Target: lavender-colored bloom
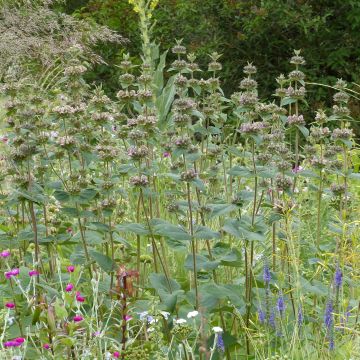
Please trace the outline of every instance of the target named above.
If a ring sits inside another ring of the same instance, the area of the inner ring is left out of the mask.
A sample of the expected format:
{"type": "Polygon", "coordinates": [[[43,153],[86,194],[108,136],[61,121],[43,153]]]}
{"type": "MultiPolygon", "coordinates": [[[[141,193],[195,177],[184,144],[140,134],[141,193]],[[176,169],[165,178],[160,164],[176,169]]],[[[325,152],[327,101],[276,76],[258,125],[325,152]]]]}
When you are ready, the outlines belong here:
{"type": "Polygon", "coordinates": [[[302,326],[304,319],[302,307],[300,304],[298,311],[298,317],[297,322],[298,320],[298,325],[299,327],[302,326]]]}
{"type": "Polygon", "coordinates": [[[280,293],[277,301],[277,308],[281,316],[282,316],[282,315],[285,310],[285,303],[284,298],[282,294],[283,293],[280,293]]]}
{"type": "Polygon", "coordinates": [[[332,351],[334,350],[335,346],[334,340],[332,337],[329,342],[329,350],[332,351]]]}
{"type": "Polygon", "coordinates": [[[333,304],[332,300],[329,300],[326,306],[324,318],[324,323],[327,329],[329,330],[331,327],[333,323],[333,304]]]}
{"type": "Polygon", "coordinates": [[[341,269],[337,265],[336,271],[334,277],[334,283],[337,289],[339,289],[340,288],[342,284],[343,276],[341,269]]]}
{"type": "Polygon", "coordinates": [[[351,314],[352,307],[349,305],[348,304],[347,309],[345,315],[346,321],[347,323],[351,314]]]}
{"type": "Polygon", "coordinates": [[[217,337],[217,341],[216,346],[219,351],[224,352],[225,350],[225,348],[223,338],[221,333],[218,333],[217,337]]]}
{"type": "Polygon", "coordinates": [[[264,324],[265,322],[266,316],[263,310],[261,309],[259,309],[258,312],[259,320],[261,324],[264,324]]]}
{"type": "Polygon", "coordinates": [[[275,313],[276,312],[272,311],[269,318],[269,325],[274,329],[276,328],[275,317],[275,313]]]}
{"type": "Polygon", "coordinates": [[[265,284],[269,285],[269,284],[271,280],[271,275],[269,267],[267,264],[265,264],[263,273],[263,277],[265,284]]]}

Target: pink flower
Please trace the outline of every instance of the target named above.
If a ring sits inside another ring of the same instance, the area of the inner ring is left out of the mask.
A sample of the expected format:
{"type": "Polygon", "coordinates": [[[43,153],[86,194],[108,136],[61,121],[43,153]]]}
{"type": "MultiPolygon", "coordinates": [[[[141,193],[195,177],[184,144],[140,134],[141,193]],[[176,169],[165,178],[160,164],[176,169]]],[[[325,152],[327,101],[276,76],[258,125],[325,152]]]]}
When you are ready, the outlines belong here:
{"type": "Polygon", "coordinates": [[[20,346],[25,342],[25,338],[19,337],[20,338],[16,338],[10,341],[8,341],[3,344],[5,348],[6,347],[16,347],[20,346]]]}
{"type": "Polygon", "coordinates": [[[73,234],[73,230],[70,226],[69,228],[67,228],[66,232],[71,235],[73,234]]]}
{"type": "Polygon", "coordinates": [[[166,158],[170,157],[171,154],[168,152],[164,152],[163,155],[164,158],[166,158]]]}
{"type": "Polygon", "coordinates": [[[67,266],[67,270],[69,273],[73,273],[75,269],[75,266],[71,265],[69,266],[67,266]]]}
{"type": "Polygon", "coordinates": [[[13,276],[17,276],[19,273],[20,272],[18,268],[15,268],[10,271],[5,273],[5,277],[8,279],[9,279],[13,276]]]}
{"type": "Polygon", "coordinates": [[[130,321],[132,318],[132,316],[130,315],[125,315],[124,317],[125,321],[130,321]]]}
{"type": "Polygon", "coordinates": [[[11,270],[12,275],[15,276],[19,274],[20,272],[21,271],[17,268],[15,268],[11,270]]]}
{"type": "Polygon", "coordinates": [[[29,276],[35,276],[39,275],[39,272],[36,270],[32,270],[28,272],[29,276]]]}
{"type": "Polygon", "coordinates": [[[9,302],[5,304],[5,307],[9,309],[14,309],[15,307],[15,303],[11,302],[9,302]]]}
{"type": "Polygon", "coordinates": [[[50,349],[50,345],[47,343],[46,342],[43,346],[43,348],[47,350],[50,349]]]}
{"type": "Polygon", "coordinates": [[[10,256],[11,254],[9,250],[5,250],[0,253],[0,257],[6,258],[10,256]]]}
{"type": "Polygon", "coordinates": [[[303,167],[299,166],[297,166],[293,168],[292,171],[295,175],[296,174],[302,171],[303,169],[303,167]]]}
{"type": "Polygon", "coordinates": [[[70,292],[74,289],[74,285],[71,283],[70,283],[66,285],[65,290],[66,292],[70,292]]]}
{"type": "Polygon", "coordinates": [[[84,318],[80,315],[76,315],[75,317],[74,315],[73,321],[76,322],[81,322],[83,319],[84,318]]]}
{"type": "Polygon", "coordinates": [[[85,301],[85,297],[81,296],[80,292],[77,292],[76,295],[76,300],[79,302],[84,302],[85,301]]]}
{"type": "Polygon", "coordinates": [[[120,358],[120,352],[116,351],[113,353],[114,358],[120,358]]]}
{"type": "Polygon", "coordinates": [[[16,346],[16,345],[15,341],[6,341],[8,342],[4,342],[4,344],[3,344],[5,348],[10,347],[16,346]]]}

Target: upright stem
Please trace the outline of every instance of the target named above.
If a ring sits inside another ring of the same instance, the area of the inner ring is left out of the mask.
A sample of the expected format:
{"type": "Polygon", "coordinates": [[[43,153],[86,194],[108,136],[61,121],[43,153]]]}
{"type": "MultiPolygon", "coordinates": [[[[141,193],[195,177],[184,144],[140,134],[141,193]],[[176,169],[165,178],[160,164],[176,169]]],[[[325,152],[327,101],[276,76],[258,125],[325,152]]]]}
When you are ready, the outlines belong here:
{"type": "MultiPolygon", "coordinates": [[[[247,288],[247,305],[246,322],[246,326],[248,329],[250,322],[251,303],[252,299],[252,278],[253,274],[252,272],[254,252],[254,243],[252,240],[251,244],[250,255],[250,262],[247,271],[248,275],[247,288]]],[[[254,181],[254,198],[253,202],[252,223],[252,227],[254,224],[257,211],[257,194],[258,182],[256,166],[255,159],[255,144],[253,140],[252,147],[252,161],[254,176],[255,176],[254,181]]],[[[250,351],[248,335],[246,335],[247,351],[248,356],[250,351]]]]}
{"type": "Polygon", "coordinates": [[[190,185],[187,181],[186,185],[187,189],[187,195],[189,211],[189,224],[190,234],[192,238],[191,243],[192,247],[193,265],[194,278],[195,298],[195,307],[197,310],[199,305],[198,290],[197,276],[196,259],[196,249],[195,240],[193,236],[194,235],[193,226],[193,218],[191,200],[191,194],[190,185]]]}
{"type": "Polygon", "coordinates": [[[29,208],[32,224],[34,235],[35,255],[36,269],[38,273],[36,277],[37,283],[39,283],[39,258],[40,252],[38,238],[38,234],[36,218],[33,202],[30,201],[29,204],[29,208]]]}
{"type": "MultiPolygon", "coordinates": [[[[85,237],[83,227],[80,218],[78,214],[77,220],[78,220],[79,229],[82,242],[86,260],[88,264],[89,274],[92,279],[92,271],[90,261],[91,261],[90,258],[88,250],[87,243],[85,237]]],[[[77,213],[79,214],[79,209],[77,203],[76,205],[77,213]]]]}

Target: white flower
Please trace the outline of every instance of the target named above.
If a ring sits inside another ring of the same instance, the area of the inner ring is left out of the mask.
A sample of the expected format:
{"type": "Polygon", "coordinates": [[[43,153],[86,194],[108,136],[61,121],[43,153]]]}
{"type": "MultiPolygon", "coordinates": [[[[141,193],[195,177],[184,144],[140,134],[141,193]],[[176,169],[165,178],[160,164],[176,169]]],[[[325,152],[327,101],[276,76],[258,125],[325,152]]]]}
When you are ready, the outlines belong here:
{"type": "Polygon", "coordinates": [[[148,313],[149,312],[146,311],[139,313],[139,317],[141,321],[142,321],[147,317],[148,313]]]}
{"type": "Polygon", "coordinates": [[[152,332],[156,329],[154,327],[150,327],[147,331],[150,332],[152,332]]]}
{"type": "Polygon", "coordinates": [[[147,320],[149,324],[153,324],[158,322],[158,319],[151,317],[153,316],[148,316],[147,320]]]}
{"type": "Polygon", "coordinates": [[[165,319],[169,319],[167,318],[171,315],[170,314],[169,312],[161,311],[160,312],[165,319]]]}
{"type": "Polygon", "coordinates": [[[7,320],[7,323],[10,327],[13,323],[14,325],[15,319],[15,317],[9,317],[7,320]]]}
{"type": "Polygon", "coordinates": [[[177,324],[183,324],[187,322],[186,319],[181,319],[183,318],[179,319],[176,319],[175,322],[177,324]]]}
{"type": "Polygon", "coordinates": [[[220,327],[216,326],[211,329],[216,333],[222,333],[223,331],[224,330],[220,327]]]}
{"type": "Polygon", "coordinates": [[[195,318],[199,313],[199,312],[195,310],[196,311],[192,311],[187,314],[187,318],[195,318]]]}

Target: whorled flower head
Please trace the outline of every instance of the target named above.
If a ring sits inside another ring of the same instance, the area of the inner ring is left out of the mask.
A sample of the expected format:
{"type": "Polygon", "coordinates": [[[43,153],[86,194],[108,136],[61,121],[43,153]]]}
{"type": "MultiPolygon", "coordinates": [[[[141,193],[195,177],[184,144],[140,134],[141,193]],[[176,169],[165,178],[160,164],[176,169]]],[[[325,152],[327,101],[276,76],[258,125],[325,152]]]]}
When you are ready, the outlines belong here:
{"type": "Polygon", "coordinates": [[[143,145],[142,145],[139,147],[133,146],[129,147],[128,152],[128,156],[132,159],[137,161],[143,159],[147,157],[149,153],[149,150],[147,146],[143,145]]]}
{"type": "Polygon", "coordinates": [[[248,78],[244,78],[240,83],[240,88],[248,91],[252,91],[256,89],[257,87],[257,83],[254,79],[248,78]]]}
{"type": "Polygon", "coordinates": [[[294,114],[287,117],[287,122],[290,126],[301,125],[301,126],[305,125],[305,121],[303,115],[298,115],[294,114]]]}
{"type": "Polygon", "coordinates": [[[240,125],[240,129],[238,130],[241,134],[256,135],[264,131],[267,127],[267,123],[263,122],[254,122],[252,123],[244,123],[240,125]]]}
{"type": "Polygon", "coordinates": [[[333,105],[333,112],[335,116],[342,117],[346,117],[350,115],[350,111],[348,107],[344,106],[333,105]]]}
{"type": "Polygon", "coordinates": [[[197,177],[197,173],[194,169],[190,169],[181,173],[180,178],[181,180],[186,182],[190,182],[196,179],[197,177]]]}
{"type": "Polygon", "coordinates": [[[149,182],[148,177],[144,175],[139,175],[141,176],[134,176],[129,179],[130,184],[135,187],[144,187],[148,186],[149,182]]]}
{"type": "Polygon", "coordinates": [[[342,92],[342,91],[334,94],[333,98],[334,102],[341,103],[347,103],[349,100],[349,96],[346,92],[342,92]]]}
{"type": "Polygon", "coordinates": [[[257,71],[256,67],[251,63],[248,63],[245,67],[244,65],[243,72],[246,74],[251,75],[256,73],[257,71]]]}
{"type": "Polygon", "coordinates": [[[288,75],[289,80],[292,81],[301,81],[305,79],[305,75],[302,71],[298,70],[292,70],[288,75]]]}
{"type": "Polygon", "coordinates": [[[353,130],[351,129],[346,128],[340,129],[341,128],[338,128],[334,129],[331,135],[332,139],[335,140],[339,140],[339,139],[343,140],[347,140],[351,139],[354,135],[353,130]]]}

